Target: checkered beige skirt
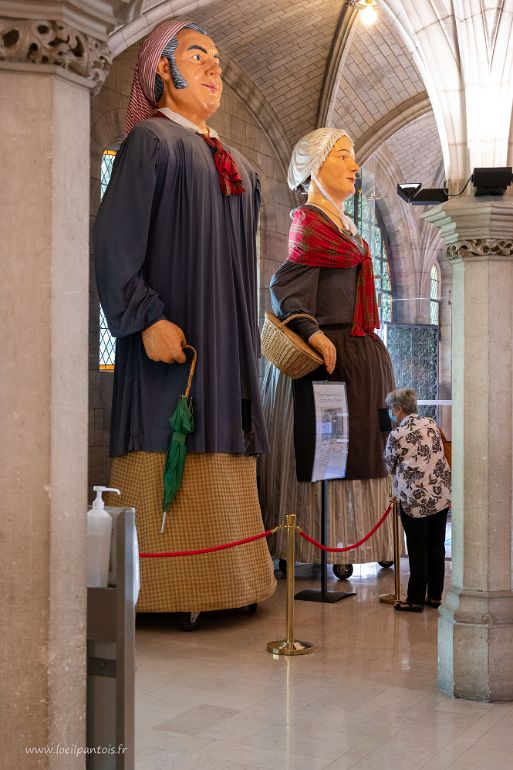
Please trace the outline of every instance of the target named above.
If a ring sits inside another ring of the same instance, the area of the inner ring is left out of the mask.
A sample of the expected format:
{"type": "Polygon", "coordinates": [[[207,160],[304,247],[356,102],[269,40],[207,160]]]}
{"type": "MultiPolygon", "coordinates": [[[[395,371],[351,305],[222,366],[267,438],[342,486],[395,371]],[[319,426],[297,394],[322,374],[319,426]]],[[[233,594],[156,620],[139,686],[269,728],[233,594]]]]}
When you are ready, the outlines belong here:
{"type": "MultiPolygon", "coordinates": [[[[191,454],[187,456],[182,485],[168,513],[165,532],[161,534],[164,453],[133,452],[112,461],[111,486],[121,489],[121,497],[111,495],[108,504],[135,507],[140,552],[153,552],[190,550],[222,544],[257,534],[263,531],[262,517],[257,495],[255,458],[229,454],[191,454]]],[[[241,607],[264,600],[275,592],[276,582],[266,539],[218,552],[186,557],[141,559],[141,589],[136,610],[142,612],[194,612],[241,607]]]]}

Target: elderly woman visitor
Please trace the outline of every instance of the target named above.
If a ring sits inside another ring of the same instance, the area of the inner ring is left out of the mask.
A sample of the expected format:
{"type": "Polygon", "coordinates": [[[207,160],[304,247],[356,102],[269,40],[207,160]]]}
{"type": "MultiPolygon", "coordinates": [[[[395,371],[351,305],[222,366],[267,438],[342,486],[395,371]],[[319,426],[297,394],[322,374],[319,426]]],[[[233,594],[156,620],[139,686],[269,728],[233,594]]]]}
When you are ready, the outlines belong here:
{"type": "Polygon", "coordinates": [[[406,601],[396,602],[395,609],[399,611],[422,612],[425,605],[436,608],[440,606],[444,583],[445,561],[445,536],[447,516],[450,503],[450,470],[444,452],[440,431],[433,419],[418,415],[416,393],[413,389],[403,388],[388,393],[386,400],[392,422],[395,426],[389,434],[385,450],[385,465],[392,476],[394,492],[399,502],[402,523],[406,536],[409,560],[410,574],[406,601]]]}
{"type": "MultiPolygon", "coordinates": [[[[308,375],[293,382],[270,364],[264,373],[263,400],[271,447],[270,454],[262,458],[261,475],[262,504],[266,526],[274,526],[292,511],[298,513],[298,522],[314,538],[320,538],[321,500],[320,481],[312,482],[316,430],[313,388],[313,381],[325,380],[345,383],[347,399],[348,449],[345,476],[328,481],[330,491],[328,509],[329,545],[348,545],[356,542],[372,528],[387,506],[387,474],[383,460],[386,420],[385,395],[394,385],[392,366],[387,350],[375,330],[379,325],[372,261],[368,246],[358,233],[353,221],[344,212],[344,201],[355,193],[356,175],[359,169],[351,139],[344,129],[320,128],[306,135],[295,145],[288,173],[290,189],[307,195],[306,202],[292,212],[287,259],[272,276],[270,287],[273,312],[282,319],[296,313],[307,313],[312,317],[291,321],[291,327],[320,354],[324,363],[308,375]]],[[[362,548],[347,553],[344,560],[357,563],[388,561],[392,558],[391,528],[388,521],[362,548]]],[[[318,550],[303,540],[297,542],[297,561],[312,563],[319,560],[318,550]]],[[[273,556],[281,559],[286,557],[286,533],[279,532],[273,556]]],[[[340,555],[328,554],[328,561],[341,562],[340,555]]]]}

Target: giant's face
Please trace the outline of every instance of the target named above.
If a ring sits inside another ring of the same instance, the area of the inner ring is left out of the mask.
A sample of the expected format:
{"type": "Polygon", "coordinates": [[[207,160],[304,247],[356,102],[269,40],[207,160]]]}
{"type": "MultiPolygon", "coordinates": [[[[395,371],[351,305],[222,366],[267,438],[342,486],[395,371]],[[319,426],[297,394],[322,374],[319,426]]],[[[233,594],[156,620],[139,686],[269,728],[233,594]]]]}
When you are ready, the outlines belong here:
{"type": "Polygon", "coordinates": [[[355,157],[353,144],[348,136],[342,136],[335,144],[317,174],[317,176],[330,195],[336,200],[340,202],[346,199],[355,192],[355,188],[356,174],[360,167],[356,161],[355,157]]]}
{"type": "Polygon", "coordinates": [[[174,110],[196,122],[206,120],[219,109],[222,90],[221,69],[218,50],[211,38],[191,29],[183,29],[177,33],[178,43],[175,54],[176,67],[187,84],[186,88],[177,88],[170,81],[170,91],[174,110]]]}

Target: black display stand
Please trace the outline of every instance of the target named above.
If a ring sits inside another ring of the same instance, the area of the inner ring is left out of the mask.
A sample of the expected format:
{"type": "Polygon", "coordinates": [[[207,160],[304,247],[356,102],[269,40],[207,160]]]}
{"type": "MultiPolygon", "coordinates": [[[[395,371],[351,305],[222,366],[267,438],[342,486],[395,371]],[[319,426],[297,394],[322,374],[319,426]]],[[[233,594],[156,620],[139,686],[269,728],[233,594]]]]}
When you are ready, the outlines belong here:
{"type": "MultiPolygon", "coordinates": [[[[327,586],[327,551],[321,550],[321,590],[311,589],[304,590],[296,594],[294,598],[299,600],[328,603],[334,603],[348,597],[357,595],[353,592],[328,591],[327,586]]],[[[327,546],[328,536],[328,480],[322,480],[321,485],[321,543],[327,546]]]]}

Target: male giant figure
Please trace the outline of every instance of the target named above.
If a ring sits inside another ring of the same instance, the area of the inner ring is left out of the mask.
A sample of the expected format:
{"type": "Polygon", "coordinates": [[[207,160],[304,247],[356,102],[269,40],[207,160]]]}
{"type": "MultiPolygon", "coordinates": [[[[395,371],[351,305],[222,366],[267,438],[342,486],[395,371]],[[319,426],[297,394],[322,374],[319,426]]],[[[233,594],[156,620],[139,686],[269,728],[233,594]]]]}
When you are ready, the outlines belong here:
{"type": "MultiPolygon", "coordinates": [[[[258,178],[241,154],[226,150],[206,122],[219,107],[222,87],[219,54],[212,40],[195,24],[170,20],[152,31],[141,47],[126,118],[127,136],[115,160],[111,180],[98,214],[95,230],[95,258],[100,299],[110,327],[117,340],[111,432],[112,485],[122,489],[121,505],[135,506],[141,551],[155,552],[185,550],[223,543],[259,533],[263,527],[256,489],[256,455],[268,449],[260,401],[257,362],[259,343],[256,310],[256,265],[255,238],[259,206],[258,178]],[[183,482],[161,535],[163,465],[169,438],[168,419],[185,388],[189,368],[182,347],[188,342],[198,349],[198,364],[192,387],[196,428],[188,440],[188,452],[183,482]]],[[[272,562],[264,539],[241,547],[201,556],[142,560],[141,587],[138,609],[144,612],[192,612],[251,605],[271,595],[275,588],[272,562]]]]}

